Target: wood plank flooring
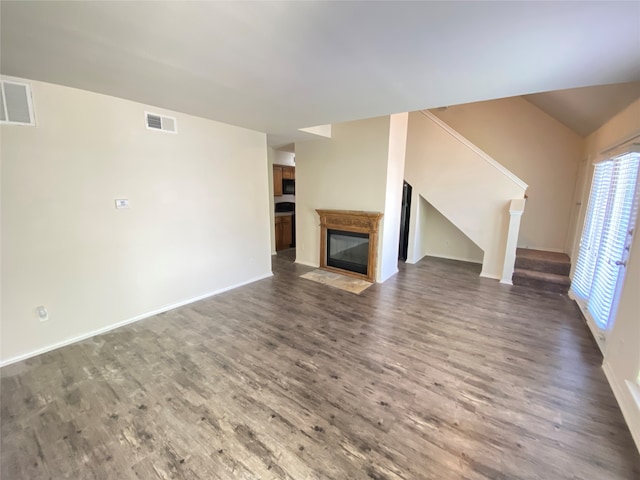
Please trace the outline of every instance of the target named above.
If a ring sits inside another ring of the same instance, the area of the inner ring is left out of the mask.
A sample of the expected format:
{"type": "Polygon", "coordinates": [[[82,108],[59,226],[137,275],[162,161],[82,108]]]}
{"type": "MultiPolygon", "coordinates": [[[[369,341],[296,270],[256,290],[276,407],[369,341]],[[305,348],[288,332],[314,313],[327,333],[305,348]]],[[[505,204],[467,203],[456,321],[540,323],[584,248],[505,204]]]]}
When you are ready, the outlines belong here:
{"type": "Polygon", "coordinates": [[[601,357],[573,303],[562,295],[506,286],[480,277],[476,265],[428,258],[415,265],[400,265],[400,273],[384,284],[375,284],[359,296],[300,278],[309,268],[291,263],[291,251],[275,256],[273,277],[2,369],[1,390],[1,479],[364,479],[385,480],[408,479],[565,479],[604,480],[640,478],[640,458],[601,369],[601,357]]]}

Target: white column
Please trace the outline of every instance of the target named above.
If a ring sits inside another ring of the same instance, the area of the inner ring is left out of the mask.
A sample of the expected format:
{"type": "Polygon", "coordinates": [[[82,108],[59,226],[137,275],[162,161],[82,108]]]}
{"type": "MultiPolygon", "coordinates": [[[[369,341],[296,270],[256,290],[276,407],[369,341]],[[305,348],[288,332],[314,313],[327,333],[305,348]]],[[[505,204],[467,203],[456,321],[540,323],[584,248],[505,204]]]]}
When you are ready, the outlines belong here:
{"type": "Polygon", "coordinates": [[[502,277],[500,283],[512,285],[512,279],[516,257],[516,252],[521,218],[524,211],[526,201],[523,197],[522,199],[515,199],[511,200],[510,209],[509,208],[510,219],[506,245],[502,277]]]}

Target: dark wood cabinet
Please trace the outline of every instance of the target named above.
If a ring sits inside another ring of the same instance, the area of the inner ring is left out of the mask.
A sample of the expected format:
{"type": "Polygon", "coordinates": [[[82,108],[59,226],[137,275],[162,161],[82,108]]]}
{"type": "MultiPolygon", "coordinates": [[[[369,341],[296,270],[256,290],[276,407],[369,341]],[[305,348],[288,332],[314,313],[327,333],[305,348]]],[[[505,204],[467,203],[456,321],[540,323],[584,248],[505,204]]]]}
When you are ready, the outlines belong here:
{"type": "Polygon", "coordinates": [[[281,165],[273,165],[274,196],[283,196],[282,183],[282,179],[295,179],[295,167],[291,166],[281,165]]]}
{"type": "Polygon", "coordinates": [[[274,196],[282,196],[283,193],[282,190],[283,168],[284,167],[275,165],[273,167],[274,196]]]}
{"type": "Polygon", "coordinates": [[[282,243],[285,248],[290,248],[292,243],[292,216],[284,216],[282,221],[283,228],[282,229],[282,243]]]}
{"type": "Polygon", "coordinates": [[[284,216],[279,216],[275,217],[275,228],[276,250],[277,251],[290,248],[293,241],[292,218],[291,214],[284,216]]]}
{"type": "Polygon", "coordinates": [[[275,220],[275,233],[276,251],[282,250],[282,227],[283,229],[282,221],[282,217],[276,217],[275,220]]]}
{"type": "Polygon", "coordinates": [[[285,179],[295,179],[295,167],[290,167],[284,166],[286,167],[282,167],[282,173],[283,171],[282,177],[285,179]]]}

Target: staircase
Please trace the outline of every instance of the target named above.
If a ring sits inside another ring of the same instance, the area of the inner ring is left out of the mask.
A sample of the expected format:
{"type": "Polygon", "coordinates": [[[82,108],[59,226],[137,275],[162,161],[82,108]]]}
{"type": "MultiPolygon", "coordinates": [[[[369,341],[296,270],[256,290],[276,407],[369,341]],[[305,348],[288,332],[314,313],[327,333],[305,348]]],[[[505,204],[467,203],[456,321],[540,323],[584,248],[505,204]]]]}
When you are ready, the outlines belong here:
{"type": "Polygon", "coordinates": [[[512,279],[514,285],[526,286],[542,290],[559,293],[567,293],[571,283],[569,276],[571,265],[569,257],[566,254],[536,250],[518,248],[516,252],[516,257],[515,268],[512,279]]]}
{"type": "MultiPolygon", "coordinates": [[[[481,276],[496,279],[503,277],[507,226],[510,220],[510,204],[513,199],[523,199],[528,185],[429,111],[410,112],[407,135],[404,179],[412,185],[414,194],[418,194],[484,252],[481,276]]],[[[424,214],[411,214],[413,242],[409,242],[409,256],[415,261],[422,257],[421,245],[426,229],[422,223],[424,214]]],[[[513,250],[510,257],[513,261],[513,250]]]]}

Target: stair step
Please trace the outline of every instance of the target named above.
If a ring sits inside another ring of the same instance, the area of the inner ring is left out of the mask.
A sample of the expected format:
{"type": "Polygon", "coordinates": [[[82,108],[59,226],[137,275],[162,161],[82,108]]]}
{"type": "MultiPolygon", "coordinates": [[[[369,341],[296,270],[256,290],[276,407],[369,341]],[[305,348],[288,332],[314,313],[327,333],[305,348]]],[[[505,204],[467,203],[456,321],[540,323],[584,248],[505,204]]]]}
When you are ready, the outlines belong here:
{"type": "Polygon", "coordinates": [[[515,269],[530,270],[566,276],[570,274],[571,265],[569,257],[565,253],[550,252],[530,249],[518,248],[516,254],[515,269]]]}
{"type": "Polygon", "coordinates": [[[512,280],[514,285],[526,286],[548,291],[560,293],[566,293],[571,285],[571,281],[569,277],[565,275],[560,275],[552,273],[539,272],[539,271],[515,268],[512,280]]]}

